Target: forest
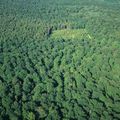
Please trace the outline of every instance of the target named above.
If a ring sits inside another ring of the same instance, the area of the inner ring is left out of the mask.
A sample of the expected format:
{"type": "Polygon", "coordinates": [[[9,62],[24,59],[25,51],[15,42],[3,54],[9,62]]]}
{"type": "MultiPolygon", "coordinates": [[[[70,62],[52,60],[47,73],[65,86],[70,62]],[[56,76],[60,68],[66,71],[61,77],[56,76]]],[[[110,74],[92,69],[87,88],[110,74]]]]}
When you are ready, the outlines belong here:
{"type": "Polygon", "coordinates": [[[0,120],[120,120],[120,0],[0,0],[0,120]]]}

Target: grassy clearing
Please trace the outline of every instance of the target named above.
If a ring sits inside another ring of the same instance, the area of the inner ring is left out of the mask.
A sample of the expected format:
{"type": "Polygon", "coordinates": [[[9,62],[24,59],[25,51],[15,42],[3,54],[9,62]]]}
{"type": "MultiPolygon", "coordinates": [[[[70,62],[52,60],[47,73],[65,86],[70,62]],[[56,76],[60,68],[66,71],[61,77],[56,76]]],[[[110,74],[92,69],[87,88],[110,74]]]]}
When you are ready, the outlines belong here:
{"type": "Polygon", "coordinates": [[[87,33],[85,29],[66,29],[62,30],[58,30],[54,31],[53,32],[51,36],[51,38],[56,39],[66,39],[64,40],[73,39],[81,39],[85,38],[92,39],[90,35],[87,33]]]}

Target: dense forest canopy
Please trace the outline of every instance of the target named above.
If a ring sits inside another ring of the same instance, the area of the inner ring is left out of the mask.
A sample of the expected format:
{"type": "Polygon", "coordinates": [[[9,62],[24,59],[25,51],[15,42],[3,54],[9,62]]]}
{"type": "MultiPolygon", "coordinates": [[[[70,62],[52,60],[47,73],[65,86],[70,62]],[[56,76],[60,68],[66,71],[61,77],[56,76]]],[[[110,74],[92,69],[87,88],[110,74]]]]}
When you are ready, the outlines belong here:
{"type": "Polygon", "coordinates": [[[120,120],[120,0],[0,0],[0,120],[120,120]]]}

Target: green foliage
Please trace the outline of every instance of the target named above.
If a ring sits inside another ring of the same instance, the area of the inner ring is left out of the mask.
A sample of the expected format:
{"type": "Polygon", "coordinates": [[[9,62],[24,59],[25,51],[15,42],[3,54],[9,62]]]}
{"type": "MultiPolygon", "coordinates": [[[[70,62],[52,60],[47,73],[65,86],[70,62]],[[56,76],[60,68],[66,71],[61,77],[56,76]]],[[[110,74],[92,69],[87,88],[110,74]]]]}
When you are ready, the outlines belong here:
{"type": "Polygon", "coordinates": [[[0,3],[0,56],[0,120],[100,120],[120,120],[120,13],[120,4],[119,0],[28,0],[1,0],[0,3]]]}
{"type": "Polygon", "coordinates": [[[30,120],[35,120],[35,116],[33,112],[29,112],[28,115],[27,119],[30,120]]]}

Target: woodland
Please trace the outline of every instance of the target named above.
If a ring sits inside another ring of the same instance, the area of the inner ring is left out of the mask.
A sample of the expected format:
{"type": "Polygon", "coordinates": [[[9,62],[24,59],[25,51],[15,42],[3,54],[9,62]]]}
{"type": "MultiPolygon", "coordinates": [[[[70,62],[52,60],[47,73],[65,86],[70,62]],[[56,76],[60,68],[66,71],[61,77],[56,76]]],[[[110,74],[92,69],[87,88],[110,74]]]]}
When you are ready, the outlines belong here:
{"type": "Polygon", "coordinates": [[[120,120],[120,1],[118,0],[0,0],[0,120],[120,120]]]}

